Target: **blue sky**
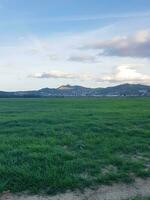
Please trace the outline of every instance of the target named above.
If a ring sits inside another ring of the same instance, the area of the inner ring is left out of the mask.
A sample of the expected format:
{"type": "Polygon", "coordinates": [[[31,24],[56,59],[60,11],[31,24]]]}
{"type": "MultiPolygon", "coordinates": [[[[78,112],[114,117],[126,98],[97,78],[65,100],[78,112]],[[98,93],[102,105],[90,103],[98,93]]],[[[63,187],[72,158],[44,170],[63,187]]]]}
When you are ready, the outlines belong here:
{"type": "Polygon", "coordinates": [[[99,87],[120,84],[127,82],[136,83],[150,84],[150,62],[149,58],[150,44],[150,1],[146,0],[128,0],[124,1],[116,0],[47,0],[0,0],[0,90],[18,90],[35,89],[43,87],[56,87],[63,84],[77,84],[92,87],[99,87]]]}

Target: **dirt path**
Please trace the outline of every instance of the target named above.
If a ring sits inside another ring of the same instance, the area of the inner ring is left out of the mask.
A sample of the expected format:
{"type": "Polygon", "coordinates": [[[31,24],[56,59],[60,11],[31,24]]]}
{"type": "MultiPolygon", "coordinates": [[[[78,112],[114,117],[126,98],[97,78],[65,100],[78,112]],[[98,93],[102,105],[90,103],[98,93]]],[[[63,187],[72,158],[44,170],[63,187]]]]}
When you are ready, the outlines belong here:
{"type": "Polygon", "coordinates": [[[92,190],[93,189],[85,189],[83,193],[79,192],[81,191],[71,192],[66,192],[65,194],[61,194],[54,196],[34,196],[14,195],[7,193],[0,197],[0,200],[120,200],[129,199],[137,196],[144,197],[150,197],[150,179],[143,180],[138,178],[139,179],[136,179],[135,183],[129,184],[114,184],[111,186],[101,186],[96,189],[92,190]]]}

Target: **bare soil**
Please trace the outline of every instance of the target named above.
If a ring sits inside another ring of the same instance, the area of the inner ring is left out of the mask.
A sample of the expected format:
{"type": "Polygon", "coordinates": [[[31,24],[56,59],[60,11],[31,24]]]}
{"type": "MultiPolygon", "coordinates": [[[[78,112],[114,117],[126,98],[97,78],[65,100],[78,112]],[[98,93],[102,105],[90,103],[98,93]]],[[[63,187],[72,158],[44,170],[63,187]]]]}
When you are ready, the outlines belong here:
{"type": "Polygon", "coordinates": [[[82,192],[78,190],[74,191],[75,192],[67,191],[66,193],[53,196],[43,196],[37,195],[33,196],[21,194],[16,195],[12,194],[8,191],[4,193],[3,194],[0,198],[0,200],[123,200],[130,199],[136,197],[150,197],[150,178],[148,179],[142,180],[144,179],[137,178],[134,183],[130,184],[122,184],[124,183],[115,184],[108,186],[104,185],[98,187],[94,189],[86,189],[82,192]]]}

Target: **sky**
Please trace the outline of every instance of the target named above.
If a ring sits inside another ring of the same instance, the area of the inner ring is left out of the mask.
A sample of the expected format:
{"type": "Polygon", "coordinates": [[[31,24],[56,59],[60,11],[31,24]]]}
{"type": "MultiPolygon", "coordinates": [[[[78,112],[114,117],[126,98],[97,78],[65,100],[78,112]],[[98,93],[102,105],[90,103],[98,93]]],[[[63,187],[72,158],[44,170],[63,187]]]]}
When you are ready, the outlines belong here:
{"type": "Polygon", "coordinates": [[[6,91],[27,90],[39,89],[45,87],[57,87],[68,84],[73,85],[80,85],[88,87],[104,87],[128,83],[150,85],[150,0],[127,0],[123,1],[119,0],[0,0],[0,90],[6,91]]]}

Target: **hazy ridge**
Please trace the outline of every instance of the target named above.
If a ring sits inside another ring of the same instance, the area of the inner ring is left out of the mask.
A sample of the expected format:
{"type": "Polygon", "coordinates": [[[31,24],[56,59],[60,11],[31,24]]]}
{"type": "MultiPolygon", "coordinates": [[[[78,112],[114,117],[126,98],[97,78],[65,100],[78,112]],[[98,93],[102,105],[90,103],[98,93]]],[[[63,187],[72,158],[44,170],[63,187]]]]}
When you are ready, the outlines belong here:
{"type": "Polygon", "coordinates": [[[68,85],[64,85],[57,88],[43,88],[39,90],[25,91],[18,91],[10,92],[0,91],[0,97],[50,97],[57,96],[55,97],[74,96],[150,96],[150,86],[138,84],[123,84],[117,86],[102,88],[89,88],[81,86],[76,85],[74,86],[68,85]]]}

